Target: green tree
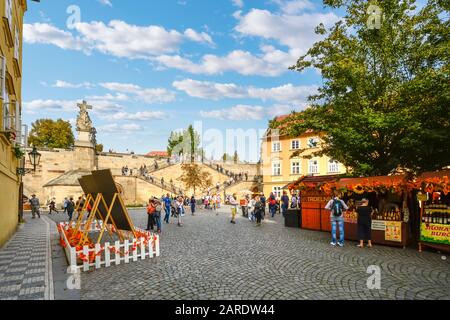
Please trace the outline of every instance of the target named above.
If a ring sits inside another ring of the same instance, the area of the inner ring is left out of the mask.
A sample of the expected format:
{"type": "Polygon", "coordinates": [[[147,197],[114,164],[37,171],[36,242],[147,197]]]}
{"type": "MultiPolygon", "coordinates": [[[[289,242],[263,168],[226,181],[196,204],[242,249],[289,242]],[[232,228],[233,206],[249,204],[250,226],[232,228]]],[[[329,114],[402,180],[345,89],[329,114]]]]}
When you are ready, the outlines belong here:
{"type": "Polygon", "coordinates": [[[314,44],[292,69],[302,72],[311,67],[320,70],[324,81],[317,94],[309,96],[310,106],[304,112],[295,114],[282,122],[290,122],[282,131],[295,136],[309,129],[325,133],[321,154],[325,154],[349,167],[354,175],[384,175],[400,169],[415,172],[439,169],[450,164],[450,152],[448,152],[450,91],[449,64],[450,43],[449,10],[448,2],[431,0],[420,10],[415,10],[414,0],[380,1],[376,5],[382,10],[380,29],[370,29],[367,24],[369,17],[367,10],[372,1],[325,0],[324,5],[345,10],[346,16],[327,31],[322,24],[316,28],[316,33],[324,36],[322,40],[314,44]]]}
{"type": "Polygon", "coordinates": [[[235,151],[233,156],[233,160],[235,164],[237,164],[239,160],[238,154],[237,151],[235,151]]]}
{"type": "Polygon", "coordinates": [[[74,143],[74,135],[72,131],[72,127],[69,121],[65,121],[61,119],[56,120],[48,119],[37,119],[32,125],[28,140],[29,144],[37,147],[56,148],[62,148],[67,149],[73,147],[74,143]]]}
{"type": "Polygon", "coordinates": [[[198,165],[194,163],[188,164],[182,164],[182,170],[183,174],[179,178],[187,189],[193,189],[195,195],[197,189],[199,188],[203,191],[210,187],[212,184],[212,179],[210,173],[204,170],[198,165]]]}
{"type": "Polygon", "coordinates": [[[99,153],[103,152],[104,148],[103,144],[96,144],[95,148],[97,153],[99,153]]]}
{"type": "Polygon", "coordinates": [[[198,133],[194,129],[192,125],[189,125],[189,127],[181,133],[182,132],[171,132],[168,142],[167,150],[170,156],[175,155],[179,155],[183,154],[189,157],[192,164],[195,160],[195,155],[202,155],[202,150],[203,149],[199,148],[200,142],[200,137],[198,133]]]}

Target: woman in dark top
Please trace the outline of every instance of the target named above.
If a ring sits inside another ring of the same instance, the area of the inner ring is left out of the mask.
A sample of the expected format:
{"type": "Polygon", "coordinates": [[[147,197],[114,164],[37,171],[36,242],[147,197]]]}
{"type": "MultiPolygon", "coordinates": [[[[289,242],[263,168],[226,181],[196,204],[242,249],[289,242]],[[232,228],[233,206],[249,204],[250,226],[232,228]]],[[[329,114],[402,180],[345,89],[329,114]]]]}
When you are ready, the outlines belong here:
{"type": "Polygon", "coordinates": [[[357,221],[358,233],[358,237],[360,241],[359,247],[361,248],[364,247],[364,241],[368,241],[368,248],[372,247],[371,238],[371,234],[372,214],[373,210],[372,207],[368,206],[369,202],[367,199],[363,199],[360,205],[356,210],[358,216],[357,221]]]}

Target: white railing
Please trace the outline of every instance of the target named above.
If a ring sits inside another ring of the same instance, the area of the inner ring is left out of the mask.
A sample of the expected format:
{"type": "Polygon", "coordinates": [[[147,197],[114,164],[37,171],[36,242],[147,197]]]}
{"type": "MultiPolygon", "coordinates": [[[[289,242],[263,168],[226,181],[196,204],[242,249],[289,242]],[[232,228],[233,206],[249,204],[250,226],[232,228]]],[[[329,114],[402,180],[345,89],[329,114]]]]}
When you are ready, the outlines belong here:
{"type": "MultiPolygon", "coordinates": [[[[71,272],[75,273],[79,270],[85,271],[89,271],[91,267],[97,269],[103,267],[109,267],[114,264],[119,266],[122,262],[127,263],[131,261],[143,260],[147,258],[151,258],[160,256],[159,235],[148,232],[138,228],[134,229],[140,233],[147,235],[138,239],[119,241],[112,243],[107,242],[103,244],[97,243],[93,247],[85,245],[81,248],[72,247],[65,231],[69,226],[74,227],[76,223],[72,222],[71,224],[67,223],[60,223],[58,228],[60,233],[61,241],[64,248],[71,272]]],[[[96,221],[92,223],[90,231],[100,231],[102,226],[102,221],[96,221]]]]}

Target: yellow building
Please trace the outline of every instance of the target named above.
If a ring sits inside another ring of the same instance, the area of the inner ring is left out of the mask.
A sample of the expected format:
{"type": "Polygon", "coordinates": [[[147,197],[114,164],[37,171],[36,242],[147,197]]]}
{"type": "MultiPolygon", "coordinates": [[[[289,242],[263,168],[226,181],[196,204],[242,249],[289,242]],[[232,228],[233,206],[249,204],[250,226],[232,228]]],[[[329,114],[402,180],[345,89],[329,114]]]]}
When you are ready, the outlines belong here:
{"type": "Polygon", "coordinates": [[[17,169],[19,166],[19,160],[16,156],[16,149],[20,148],[22,139],[21,130],[21,106],[22,96],[21,92],[22,72],[22,49],[23,17],[27,7],[26,0],[0,0],[1,31],[0,44],[0,162],[0,246],[4,245],[7,240],[12,236],[16,229],[18,222],[19,200],[19,189],[21,178],[17,173],[17,169]]]}
{"type": "MultiPolygon", "coordinates": [[[[309,156],[320,150],[323,135],[309,131],[297,137],[293,137],[280,134],[278,130],[268,129],[262,141],[261,154],[263,181],[263,190],[266,197],[272,192],[277,196],[281,196],[283,187],[289,183],[296,180],[302,176],[311,175],[332,175],[345,173],[346,169],[343,165],[326,156],[307,158],[303,156],[309,156]],[[298,155],[293,156],[297,151],[298,155]]],[[[288,116],[279,116],[276,120],[280,121],[288,116]]]]}

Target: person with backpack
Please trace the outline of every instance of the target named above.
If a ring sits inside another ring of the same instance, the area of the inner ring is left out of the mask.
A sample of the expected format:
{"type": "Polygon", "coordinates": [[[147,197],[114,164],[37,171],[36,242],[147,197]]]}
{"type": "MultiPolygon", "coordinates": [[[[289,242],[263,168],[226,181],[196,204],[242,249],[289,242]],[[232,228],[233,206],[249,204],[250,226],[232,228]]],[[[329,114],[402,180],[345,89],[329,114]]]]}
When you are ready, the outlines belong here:
{"type": "Polygon", "coordinates": [[[269,197],[269,212],[271,213],[271,217],[274,218],[276,212],[277,206],[277,204],[275,196],[272,192],[269,197]]]}
{"type": "Polygon", "coordinates": [[[148,216],[147,229],[145,230],[150,231],[154,231],[154,226],[155,222],[154,219],[154,215],[156,210],[156,206],[152,197],[150,200],[149,198],[149,202],[147,206],[147,214],[148,216]]]}
{"type": "Polygon", "coordinates": [[[334,198],[329,201],[325,207],[326,210],[330,210],[330,217],[332,225],[332,240],[331,245],[336,247],[336,243],[341,247],[345,246],[344,245],[344,220],[343,215],[346,210],[348,210],[348,207],[343,200],[342,201],[337,194],[334,198]],[[340,237],[339,242],[336,242],[336,232],[337,224],[339,228],[339,235],[340,237]]]}

